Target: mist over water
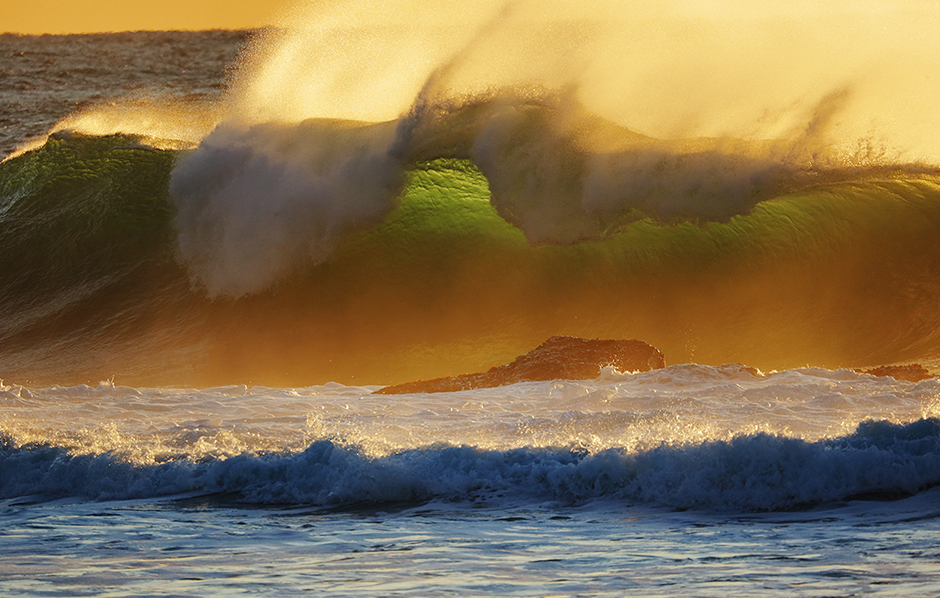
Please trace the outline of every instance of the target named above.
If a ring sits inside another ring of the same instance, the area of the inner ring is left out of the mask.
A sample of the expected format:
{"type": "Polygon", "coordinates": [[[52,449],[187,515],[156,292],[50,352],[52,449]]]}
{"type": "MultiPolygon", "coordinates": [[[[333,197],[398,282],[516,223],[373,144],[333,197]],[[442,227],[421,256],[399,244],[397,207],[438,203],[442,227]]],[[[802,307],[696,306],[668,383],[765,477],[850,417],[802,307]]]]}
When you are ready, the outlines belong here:
{"type": "Polygon", "coordinates": [[[598,239],[639,218],[654,217],[667,222],[725,220],[779,194],[822,181],[925,170],[940,160],[940,117],[930,101],[940,90],[940,81],[930,74],[940,50],[940,17],[930,1],[897,5],[847,2],[746,5],[728,2],[487,2],[475,3],[400,1],[389,3],[358,2],[310,3],[298,7],[281,28],[269,31],[243,59],[220,126],[175,170],[171,192],[179,208],[180,251],[194,278],[211,296],[255,294],[305,264],[322,263],[346,232],[371,227],[393,209],[407,163],[444,156],[472,158],[488,179],[494,207],[533,243],[567,243],[598,239]]]}
{"type": "Polygon", "coordinates": [[[810,124],[819,103],[843,89],[851,96],[834,125],[845,134],[831,134],[832,141],[853,142],[878,128],[895,150],[937,153],[936,137],[921,128],[937,130],[930,99],[938,84],[930,75],[938,49],[936,34],[940,20],[934,2],[831,2],[821,5],[809,2],[761,3],[621,0],[582,2],[551,0],[547,2],[493,0],[475,3],[472,9],[459,2],[394,1],[389,3],[347,2],[301,4],[281,32],[271,35],[245,62],[236,94],[239,118],[254,122],[322,117],[376,121],[396,119],[409,110],[420,93],[452,97],[510,87],[536,87],[554,91],[572,86],[588,111],[644,134],[659,138],[730,137],[750,139],[777,139],[797,135],[810,124]]]}

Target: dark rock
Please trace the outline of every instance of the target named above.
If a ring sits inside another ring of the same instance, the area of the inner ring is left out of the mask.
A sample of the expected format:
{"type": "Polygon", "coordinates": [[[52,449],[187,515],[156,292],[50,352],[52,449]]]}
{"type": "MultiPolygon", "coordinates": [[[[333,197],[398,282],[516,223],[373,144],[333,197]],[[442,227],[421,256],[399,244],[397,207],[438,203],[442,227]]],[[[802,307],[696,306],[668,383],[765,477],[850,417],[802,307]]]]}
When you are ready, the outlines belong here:
{"type": "Polygon", "coordinates": [[[501,386],[518,382],[560,379],[591,379],[599,377],[602,367],[611,366],[622,372],[631,371],[647,371],[664,367],[665,361],[661,351],[644,342],[637,340],[608,340],[588,339],[566,336],[554,336],[529,353],[519,356],[511,363],[491,368],[486,372],[412,382],[390,386],[377,390],[376,394],[398,394],[424,392],[444,392],[501,386]]]}
{"type": "Polygon", "coordinates": [[[900,381],[918,382],[925,379],[932,377],[926,368],[919,364],[910,364],[908,365],[884,366],[868,369],[856,369],[855,372],[884,377],[891,377],[900,381]]]}

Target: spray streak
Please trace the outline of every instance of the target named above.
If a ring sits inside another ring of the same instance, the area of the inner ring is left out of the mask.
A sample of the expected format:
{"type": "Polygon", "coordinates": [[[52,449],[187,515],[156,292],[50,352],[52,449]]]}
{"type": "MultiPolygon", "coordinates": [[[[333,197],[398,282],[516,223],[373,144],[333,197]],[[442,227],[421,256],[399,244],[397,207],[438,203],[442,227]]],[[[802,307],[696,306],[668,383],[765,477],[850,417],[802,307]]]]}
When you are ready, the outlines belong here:
{"type": "Polygon", "coordinates": [[[935,111],[920,102],[940,88],[921,75],[929,66],[924,49],[909,55],[912,39],[936,48],[940,20],[926,9],[859,11],[846,3],[822,9],[799,5],[790,13],[752,7],[742,14],[724,3],[713,3],[706,15],[692,2],[486,2],[470,14],[459,4],[400,0],[392,4],[338,3],[329,8],[311,5],[244,62],[243,76],[231,97],[229,117],[174,173],[172,191],[179,208],[180,254],[196,281],[213,296],[255,294],[307,264],[323,263],[346,233],[372,226],[393,210],[408,163],[445,156],[472,158],[489,180],[493,204],[505,219],[522,229],[531,243],[569,243],[603,238],[632,221],[650,216],[670,221],[725,220],[781,193],[823,181],[928,171],[940,152],[929,130],[940,129],[935,111]],[[387,124],[352,126],[350,120],[387,124]]]}

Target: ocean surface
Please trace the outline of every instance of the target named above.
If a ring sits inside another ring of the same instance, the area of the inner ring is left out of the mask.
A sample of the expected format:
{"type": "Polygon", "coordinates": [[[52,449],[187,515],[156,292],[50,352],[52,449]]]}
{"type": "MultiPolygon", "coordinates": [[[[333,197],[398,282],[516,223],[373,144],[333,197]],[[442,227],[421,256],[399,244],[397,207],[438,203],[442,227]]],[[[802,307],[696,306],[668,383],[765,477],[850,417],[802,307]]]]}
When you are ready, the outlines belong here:
{"type": "Polygon", "coordinates": [[[696,3],[483,3],[471,13],[456,4],[403,1],[301,6],[274,29],[234,32],[141,32],[62,36],[0,35],[0,594],[6,596],[892,596],[940,596],[940,124],[932,103],[940,86],[929,65],[940,52],[940,17],[931,3],[765,7],[733,14],[720,2],[704,14],[696,3]],[[479,371],[511,361],[554,335],[644,340],[664,352],[667,367],[639,373],[601,367],[596,379],[535,381],[444,393],[373,394],[385,385],[479,371]],[[870,373],[871,367],[920,364],[892,377],[870,373]]]}

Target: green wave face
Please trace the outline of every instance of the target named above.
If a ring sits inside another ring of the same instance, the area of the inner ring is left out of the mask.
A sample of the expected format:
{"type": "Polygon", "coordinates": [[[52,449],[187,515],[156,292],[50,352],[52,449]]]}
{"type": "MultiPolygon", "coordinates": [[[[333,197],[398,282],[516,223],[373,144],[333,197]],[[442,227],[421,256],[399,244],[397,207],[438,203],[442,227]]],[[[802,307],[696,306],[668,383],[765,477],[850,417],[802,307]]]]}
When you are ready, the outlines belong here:
{"type": "Polygon", "coordinates": [[[27,380],[89,380],[114,373],[137,371],[140,358],[153,348],[148,328],[155,312],[169,308],[185,319],[180,298],[189,292],[185,274],[173,257],[172,207],[166,195],[175,154],[143,147],[134,136],[91,137],[61,133],[49,139],[41,148],[0,164],[0,344],[0,372],[27,380]]]}
{"type": "Polygon", "coordinates": [[[47,268],[57,267],[71,272],[84,263],[91,262],[89,269],[99,262],[127,260],[130,253],[149,253],[154,245],[171,234],[168,224],[171,211],[166,195],[170,171],[175,161],[173,154],[142,147],[132,137],[76,137],[63,135],[50,138],[43,147],[0,165],[0,221],[4,228],[2,242],[3,277],[12,278],[34,273],[53,283],[54,278],[43,275],[47,268]]]}
{"type": "MultiPolygon", "coordinates": [[[[890,180],[819,187],[759,204],[752,212],[723,223],[660,225],[648,220],[633,223],[605,240],[568,245],[529,245],[522,232],[499,217],[489,203],[486,181],[470,162],[438,160],[412,169],[398,209],[382,224],[345,242],[329,264],[314,269],[294,287],[298,303],[308,302],[311,314],[328,313],[328,318],[310,320],[309,336],[343,341],[341,354],[368,353],[366,364],[389,364],[375,378],[385,381],[477,370],[507,361],[556,333],[599,338],[641,338],[664,350],[668,362],[745,363],[768,369],[816,364],[834,367],[927,358],[937,352],[940,249],[933,234],[940,221],[940,184],[930,180],[890,180]]],[[[261,306],[275,299],[264,296],[253,300],[261,306]]],[[[363,367],[361,361],[349,370],[351,376],[363,367]]]]}
{"type": "Polygon", "coordinates": [[[508,361],[557,333],[599,338],[641,338],[662,349],[668,362],[744,363],[765,369],[807,365],[852,366],[936,358],[940,349],[940,246],[935,237],[940,223],[940,181],[925,176],[833,183],[778,196],[724,222],[660,224],[648,219],[626,223],[603,239],[570,244],[531,244],[521,230],[504,219],[491,204],[489,182],[470,159],[458,157],[408,163],[402,189],[387,216],[376,225],[345,236],[325,262],[309,264],[262,293],[210,300],[175,260],[174,210],[167,191],[175,153],[144,149],[129,138],[52,138],[44,147],[0,165],[0,247],[3,325],[0,370],[7,379],[92,382],[113,376],[134,384],[204,384],[240,382],[289,386],[329,381],[382,384],[479,370],[508,361]]]}

